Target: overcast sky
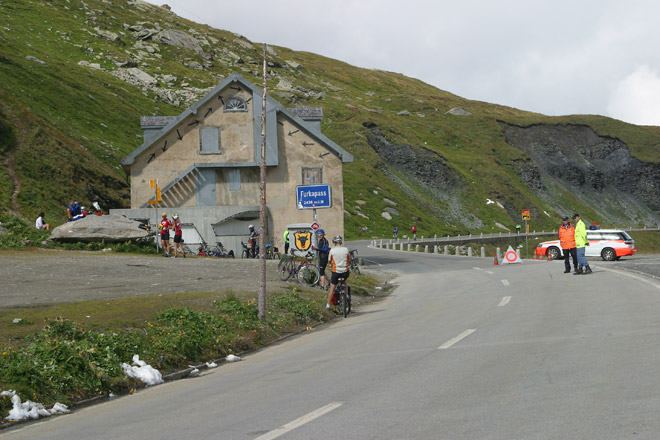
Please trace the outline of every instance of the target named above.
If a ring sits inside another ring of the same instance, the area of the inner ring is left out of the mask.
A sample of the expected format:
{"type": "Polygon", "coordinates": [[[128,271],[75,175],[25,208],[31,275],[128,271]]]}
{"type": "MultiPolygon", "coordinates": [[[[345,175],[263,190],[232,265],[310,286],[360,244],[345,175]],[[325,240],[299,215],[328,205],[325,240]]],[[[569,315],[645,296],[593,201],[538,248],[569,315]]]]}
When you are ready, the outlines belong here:
{"type": "Polygon", "coordinates": [[[549,115],[582,114],[599,114],[641,125],[660,125],[660,1],[571,0],[459,0],[258,0],[148,0],[155,4],[169,3],[173,12],[189,19],[243,35],[253,42],[261,42],[319,54],[363,67],[399,72],[463,97],[505,105],[549,115]]]}

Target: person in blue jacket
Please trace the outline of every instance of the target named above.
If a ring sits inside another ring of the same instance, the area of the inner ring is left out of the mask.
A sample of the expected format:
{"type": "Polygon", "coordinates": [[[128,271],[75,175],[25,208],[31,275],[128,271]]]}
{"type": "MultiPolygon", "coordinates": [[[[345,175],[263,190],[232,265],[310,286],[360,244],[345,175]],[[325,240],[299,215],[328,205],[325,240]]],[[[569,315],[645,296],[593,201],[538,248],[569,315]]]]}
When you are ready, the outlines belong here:
{"type": "Polygon", "coordinates": [[[318,252],[318,263],[319,273],[321,277],[319,286],[324,289],[326,288],[326,282],[327,278],[325,274],[325,269],[328,263],[328,257],[330,249],[328,240],[325,237],[325,233],[323,229],[319,229],[316,231],[318,238],[318,244],[312,248],[318,252]]]}

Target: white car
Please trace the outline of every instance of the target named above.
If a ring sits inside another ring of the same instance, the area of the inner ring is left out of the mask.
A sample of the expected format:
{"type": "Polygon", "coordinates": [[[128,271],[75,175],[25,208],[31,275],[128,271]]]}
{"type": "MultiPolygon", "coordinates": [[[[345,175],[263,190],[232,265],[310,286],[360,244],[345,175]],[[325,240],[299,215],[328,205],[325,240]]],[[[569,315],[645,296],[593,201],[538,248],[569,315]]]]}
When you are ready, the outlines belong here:
{"type": "MultiPolygon", "coordinates": [[[[588,257],[600,257],[606,261],[610,261],[617,260],[623,256],[627,256],[634,255],[637,250],[634,240],[628,233],[622,230],[614,229],[602,229],[598,230],[587,230],[587,238],[590,245],[585,247],[585,255],[588,257]]],[[[541,256],[548,256],[554,259],[562,258],[563,254],[559,240],[553,240],[540,243],[535,250],[535,254],[541,256]]]]}

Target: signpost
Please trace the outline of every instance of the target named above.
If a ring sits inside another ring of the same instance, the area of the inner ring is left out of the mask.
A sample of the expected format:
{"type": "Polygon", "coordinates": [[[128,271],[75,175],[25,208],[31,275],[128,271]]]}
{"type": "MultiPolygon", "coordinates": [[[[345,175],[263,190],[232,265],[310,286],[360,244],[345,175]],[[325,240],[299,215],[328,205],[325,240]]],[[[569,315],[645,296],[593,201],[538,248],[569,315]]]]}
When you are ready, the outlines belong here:
{"type": "Polygon", "coordinates": [[[302,185],[296,187],[296,199],[297,209],[313,209],[313,219],[316,224],[317,219],[316,208],[328,208],[332,207],[331,188],[330,184],[318,184],[316,185],[302,185]]]}
{"type": "Polygon", "coordinates": [[[529,254],[528,247],[528,239],[529,229],[528,222],[531,218],[529,209],[522,209],[522,218],[525,222],[525,226],[526,246],[526,257],[528,258],[529,254]]]}

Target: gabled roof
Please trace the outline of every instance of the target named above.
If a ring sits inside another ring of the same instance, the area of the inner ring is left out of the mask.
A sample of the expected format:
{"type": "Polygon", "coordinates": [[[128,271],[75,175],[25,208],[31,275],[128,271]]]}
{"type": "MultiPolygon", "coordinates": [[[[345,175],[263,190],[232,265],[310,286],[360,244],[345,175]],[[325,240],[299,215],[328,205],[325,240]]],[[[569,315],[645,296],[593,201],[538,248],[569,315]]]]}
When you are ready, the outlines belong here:
{"type": "MultiPolygon", "coordinates": [[[[232,83],[237,83],[252,92],[253,98],[255,118],[255,133],[261,133],[261,119],[255,116],[261,114],[262,104],[262,90],[237,73],[233,73],[203,97],[180,114],[169,121],[160,131],[156,133],[121,161],[123,167],[129,167],[134,164],[137,157],[146,150],[155,144],[160,142],[174,130],[178,127],[181,122],[191,115],[197,115],[201,108],[206,106],[215,96],[232,83]]],[[[277,165],[277,114],[280,113],[296,124],[303,131],[337,156],[344,162],[350,162],[354,160],[353,156],[324,135],[310,123],[305,121],[287,109],[267,94],[267,110],[266,133],[267,152],[270,158],[266,164],[277,165]]],[[[258,141],[260,149],[260,138],[255,135],[255,145],[258,141]]]]}

